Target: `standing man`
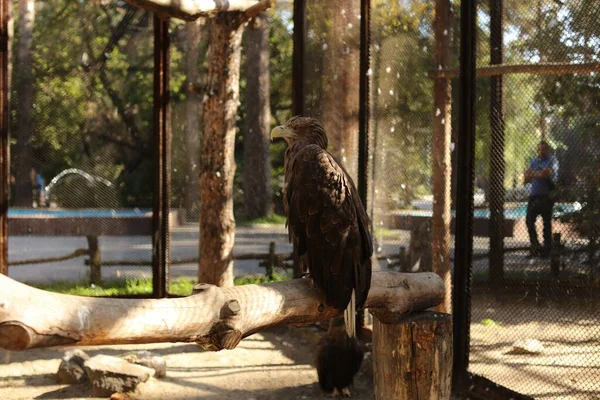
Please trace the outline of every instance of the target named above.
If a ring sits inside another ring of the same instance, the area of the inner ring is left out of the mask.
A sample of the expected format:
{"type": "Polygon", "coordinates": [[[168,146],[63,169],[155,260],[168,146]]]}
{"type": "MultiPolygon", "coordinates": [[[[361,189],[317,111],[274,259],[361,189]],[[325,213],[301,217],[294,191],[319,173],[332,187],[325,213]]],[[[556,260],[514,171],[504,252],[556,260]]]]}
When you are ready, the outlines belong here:
{"type": "Polygon", "coordinates": [[[30,175],[33,193],[33,208],[39,207],[43,207],[46,203],[45,196],[45,181],[42,175],[33,167],[32,167],[30,171],[30,175]]]}
{"type": "Polygon", "coordinates": [[[538,156],[531,161],[529,168],[524,175],[525,184],[531,182],[530,196],[528,201],[526,221],[531,247],[530,251],[532,256],[546,256],[550,255],[552,228],[551,230],[553,200],[551,194],[555,187],[558,175],[558,162],[556,158],[549,153],[551,149],[549,145],[546,141],[541,141],[537,147],[538,156]],[[538,215],[541,215],[543,222],[543,232],[544,244],[542,248],[539,243],[535,223],[538,215]]]}

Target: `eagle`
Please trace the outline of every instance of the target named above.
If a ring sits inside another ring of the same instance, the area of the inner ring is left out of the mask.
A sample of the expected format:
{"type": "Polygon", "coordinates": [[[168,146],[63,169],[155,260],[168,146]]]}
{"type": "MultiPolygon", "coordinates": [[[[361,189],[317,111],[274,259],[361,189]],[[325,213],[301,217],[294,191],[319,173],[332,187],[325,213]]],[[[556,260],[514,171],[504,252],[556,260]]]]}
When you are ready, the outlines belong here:
{"type": "Polygon", "coordinates": [[[283,198],[290,241],[294,243],[303,269],[313,281],[315,286],[323,293],[326,304],[344,312],[346,329],[351,338],[355,336],[355,310],[363,307],[370,289],[372,244],[367,215],[352,179],[345,170],[327,150],[328,138],[322,125],[314,118],[297,116],[288,120],[284,125],[275,127],[271,133],[271,140],[282,137],[288,144],[285,154],[283,198]]]}

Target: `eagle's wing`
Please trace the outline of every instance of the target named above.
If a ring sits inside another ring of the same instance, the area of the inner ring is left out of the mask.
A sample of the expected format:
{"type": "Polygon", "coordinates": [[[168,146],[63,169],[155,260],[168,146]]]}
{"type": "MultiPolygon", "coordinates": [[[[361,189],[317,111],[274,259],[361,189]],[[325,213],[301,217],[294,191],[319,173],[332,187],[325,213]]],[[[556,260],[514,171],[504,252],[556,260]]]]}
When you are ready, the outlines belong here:
{"type": "Polygon", "coordinates": [[[298,256],[307,265],[314,283],[324,292],[328,304],[342,310],[348,305],[353,289],[355,289],[357,307],[361,307],[365,301],[370,287],[372,242],[368,227],[368,218],[351,178],[329,153],[316,145],[309,145],[287,153],[284,201],[290,238],[297,244],[298,256]]]}

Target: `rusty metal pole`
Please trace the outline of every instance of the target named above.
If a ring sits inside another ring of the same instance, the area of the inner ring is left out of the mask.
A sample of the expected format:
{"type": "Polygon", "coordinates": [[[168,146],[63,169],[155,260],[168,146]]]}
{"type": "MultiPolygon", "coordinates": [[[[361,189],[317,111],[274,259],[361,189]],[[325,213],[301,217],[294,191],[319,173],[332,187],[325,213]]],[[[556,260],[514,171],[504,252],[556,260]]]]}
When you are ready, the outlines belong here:
{"type": "MultiPolygon", "coordinates": [[[[303,115],[305,102],[304,70],[305,56],[306,28],[306,0],[294,0],[293,5],[293,22],[294,26],[293,35],[293,52],[292,75],[292,116],[303,115]]],[[[296,243],[293,243],[293,277],[297,278],[301,277],[303,273],[301,264],[297,254],[297,248],[296,243]]]]}
{"type": "Polygon", "coordinates": [[[8,45],[9,37],[8,27],[9,15],[9,0],[0,0],[0,274],[8,275],[8,207],[10,182],[9,167],[9,131],[8,127],[9,119],[9,104],[8,99],[10,87],[8,87],[9,69],[8,45]]]}
{"type": "Polygon", "coordinates": [[[170,165],[171,157],[170,148],[171,138],[169,92],[169,22],[154,16],[154,133],[154,170],[155,168],[152,243],[153,295],[159,298],[168,296],[168,279],[170,259],[170,247],[169,243],[170,237],[169,217],[170,207],[170,165]]]}
{"type": "MultiPolygon", "coordinates": [[[[490,113],[491,135],[490,158],[490,197],[489,201],[490,215],[490,239],[489,278],[492,285],[501,284],[504,278],[503,268],[504,264],[504,203],[505,191],[504,187],[505,169],[504,153],[505,149],[505,137],[503,103],[503,75],[495,75],[490,78],[490,113]]],[[[498,65],[503,63],[503,0],[490,0],[490,64],[498,65]]]]}
{"type": "MultiPolygon", "coordinates": [[[[451,290],[450,257],[449,252],[450,246],[451,165],[450,149],[451,141],[451,83],[449,78],[437,77],[434,82],[434,89],[433,158],[433,195],[432,238],[432,269],[445,281],[446,293],[445,301],[435,309],[440,312],[451,313],[452,308],[451,299],[451,290]]],[[[448,68],[450,63],[450,0],[436,0],[434,29],[435,41],[435,61],[437,70],[448,68]]]]}
{"type": "Polygon", "coordinates": [[[456,223],[455,232],[455,250],[452,300],[453,318],[453,345],[454,349],[453,370],[453,393],[459,393],[468,388],[470,340],[472,264],[473,248],[473,202],[475,139],[475,109],[476,57],[476,1],[462,1],[460,5],[460,71],[458,105],[457,175],[456,223]]]}

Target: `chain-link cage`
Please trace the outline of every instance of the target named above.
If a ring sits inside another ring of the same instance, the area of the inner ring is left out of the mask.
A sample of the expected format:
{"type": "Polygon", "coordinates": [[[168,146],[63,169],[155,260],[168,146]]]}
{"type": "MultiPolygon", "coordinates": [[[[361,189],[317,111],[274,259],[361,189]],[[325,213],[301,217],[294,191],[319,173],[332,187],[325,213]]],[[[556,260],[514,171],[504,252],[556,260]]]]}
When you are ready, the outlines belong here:
{"type": "Polygon", "coordinates": [[[358,171],[359,98],[360,24],[360,0],[338,0],[328,2],[306,1],[306,55],[304,61],[305,115],[320,119],[327,133],[329,144],[328,150],[344,167],[356,184],[358,171]]]}
{"type": "Polygon", "coordinates": [[[537,398],[570,399],[596,399],[600,390],[600,332],[598,284],[600,222],[598,216],[600,130],[599,125],[600,88],[599,83],[600,23],[596,17],[600,11],[600,2],[580,0],[566,2],[540,0],[531,2],[501,1],[479,2],[478,13],[476,108],[475,218],[489,219],[489,235],[474,237],[471,343],[470,370],[517,392],[537,398]]]}
{"type": "MultiPolygon", "coordinates": [[[[588,1],[559,2],[550,0],[527,2],[504,1],[478,2],[477,48],[475,176],[473,227],[474,244],[471,309],[470,371],[514,391],[537,398],[596,398],[599,389],[596,377],[600,372],[598,308],[598,156],[598,120],[600,25],[596,18],[600,4],[588,1]]],[[[454,144],[460,139],[457,129],[459,42],[459,4],[442,1],[391,2],[371,1],[371,52],[370,56],[371,206],[377,250],[383,266],[407,272],[441,270],[449,263],[443,246],[450,247],[449,256],[454,255],[454,223],[457,176],[468,172],[459,170],[454,144]],[[447,163],[452,165],[452,176],[447,175],[447,163]],[[436,215],[443,223],[436,229],[436,215]]]]}
{"type": "Polygon", "coordinates": [[[12,3],[13,33],[8,44],[12,69],[10,89],[11,185],[9,217],[9,276],[34,285],[63,282],[91,285],[90,294],[108,294],[93,285],[114,286],[120,294],[152,292],[151,269],[138,261],[151,258],[152,200],[152,85],[153,79],[152,38],[153,26],[151,14],[121,2],[74,2],[58,1],[36,2],[24,0],[12,3]]]}
{"type": "MultiPolygon", "coordinates": [[[[452,264],[454,223],[452,204],[453,186],[452,167],[455,138],[452,98],[452,81],[448,79],[437,79],[434,72],[450,70],[458,65],[458,37],[455,29],[457,9],[448,2],[432,2],[428,1],[399,3],[374,0],[371,4],[370,42],[370,67],[367,73],[370,79],[370,148],[369,161],[371,182],[369,188],[369,211],[373,221],[373,232],[376,253],[382,267],[402,272],[438,272],[449,285],[452,264]]],[[[449,290],[445,300],[439,311],[451,312],[451,298],[449,290]]]]}

